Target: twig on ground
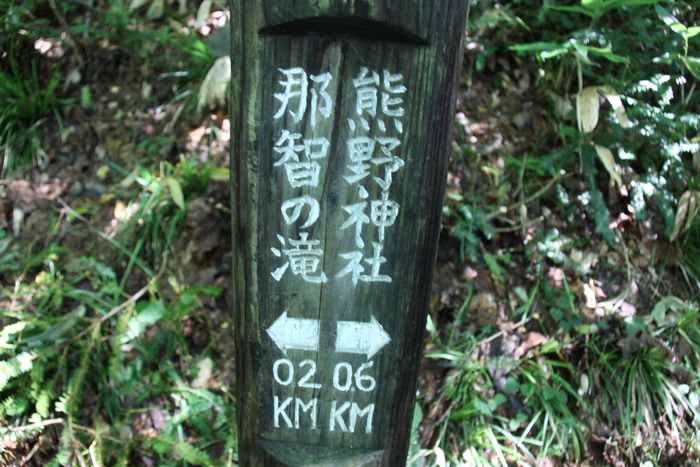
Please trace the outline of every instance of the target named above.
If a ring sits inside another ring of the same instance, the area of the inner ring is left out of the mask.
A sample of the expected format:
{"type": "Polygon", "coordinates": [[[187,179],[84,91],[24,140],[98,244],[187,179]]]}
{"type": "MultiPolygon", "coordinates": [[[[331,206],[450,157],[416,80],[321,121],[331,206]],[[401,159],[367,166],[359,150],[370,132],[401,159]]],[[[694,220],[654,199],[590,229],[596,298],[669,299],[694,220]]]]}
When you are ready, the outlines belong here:
{"type": "Polygon", "coordinates": [[[499,233],[504,233],[516,231],[537,223],[542,222],[545,218],[545,216],[540,216],[536,218],[526,221],[521,224],[509,227],[495,228],[494,230],[499,233]]]}
{"type": "Polygon", "coordinates": [[[62,418],[57,418],[55,419],[50,419],[35,423],[15,428],[10,428],[10,432],[15,432],[28,431],[40,428],[43,428],[50,425],[58,424],[62,424],[66,421],[62,418]]]}
{"type": "Polygon", "coordinates": [[[478,342],[479,346],[490,342],[503,335],[513,329],[516,329],[523,326],[527,323],[533,318],[528,317],[513,325],[512,329],[504,329],[496,333],[485,339],[478,342]]]}
{"type": "Polygon", "coordinates": [[[563,179],[573,176],[573,174],[567,173],[562,173],[553,178],[543,187],[534,194],[522,201],[518,202],[506,207],[505,206],[486,215],[489,220],[519,208],[521,206],[526,206],[547,192],[554,184],[563,179]]]}

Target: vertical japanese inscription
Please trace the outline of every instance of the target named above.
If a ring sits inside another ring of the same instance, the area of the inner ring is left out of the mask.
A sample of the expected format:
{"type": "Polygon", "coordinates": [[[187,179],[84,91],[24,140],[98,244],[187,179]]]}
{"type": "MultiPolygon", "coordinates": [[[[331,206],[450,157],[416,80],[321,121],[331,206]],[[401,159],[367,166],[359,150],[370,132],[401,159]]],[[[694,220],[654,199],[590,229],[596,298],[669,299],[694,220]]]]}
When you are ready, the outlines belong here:
{"type": "MultiPolygon", "coordinates": [[[[318,124],[331,117],[335,103],[328,91],[335,78],[330,72],[314,75],[299,66],[287,69],[279,68],[274,96],[276,106],[271,118],[285,123],[275,136],[271,164],[287,186],[285,199],[280,200],[281,222],[296,229],[295,236],[276,234],[278,244],[268,246],[276,261],[270,277],[279,283],[286,275],[285,284],[302,287],[304,282],[322,285],[332,281],[345,281],[352,288],[391,287],[392,277],[382,269],[387,260],[384,254],[391,247],[387,233],[395,223],[400,211],[400,205],[391,198],[391,185],[405,163],[400,156],[406,89],[401,74],[361,67],[350,84],[354,94],[348,101],[352,107],[344,112],[347,138],[331,148],[331,135],[318,135],[314,130],[328,126],[318,124]],[[315,238],[313,228],[322,216],[322,200],[308,194],[320,192],[312,189],[323,185],[331,155],[342,157],[345,162],[341,182],[347,184],[343,192],[353,195],[340,197],[342,217],[337,233],[346,247],[328,258],[321,238],[315,238]],[[302,129],[311,127],[313,137],[306,137],[302,129]]],[[[357,365],[342,360],[334,365],[332,375],[323,375],[327,388],[318,382],[316,360],[306,359],[297,364],[288,358],[280,358],[272,364],[273,388],[271,395],[272,425],[276,430],[296,430],[305,429],[372,434],[375,409],[375,402],[359,404],[352,400],[344,400],[344,394],[355,391],[371,394],[377,389],[377,381],[371,372],[375,362],[370,359],[392,340],[374,315],[369,322],[339,320],[334,324],[335,346],[335,354],[353,353],[366,356],[367,362],[357,365]],[[287,387],[310,389],[308,397],[288,397],[278,390],[287,387]],[[320,391],[332,391],[329,404],[324,405],[319,402],[320,391]]],[[[295,317],[304,310],[279,310],[280,316],[265,331],[285,357],[289,351],[318,353],[321,327],[318,319],[295,317]]]]}

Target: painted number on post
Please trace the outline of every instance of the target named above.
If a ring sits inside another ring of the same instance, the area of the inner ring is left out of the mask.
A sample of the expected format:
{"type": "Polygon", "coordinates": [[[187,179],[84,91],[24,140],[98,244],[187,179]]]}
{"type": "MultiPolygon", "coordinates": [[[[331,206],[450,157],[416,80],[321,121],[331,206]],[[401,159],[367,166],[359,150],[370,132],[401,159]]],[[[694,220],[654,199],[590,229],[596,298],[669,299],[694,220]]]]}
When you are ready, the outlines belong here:
{"type": "MultiPolygon", "coordinates": [[[[336,364],[333,376],[333,385],[337,390],[347,392],[352,388],[353,376],[353,370],[351,365],[346,362],[336,364]]],[[[373,366],[374,362],[370,361],[361,365],[354,374],[354,379],[355,385],[360,391],[369,392],[373,390],[376,386],[376,381],[374,377],[362,374],[364,370],[373,366]]]]}
{"type": "MultiPolygon", "coordinates": [[[[294,376],[294,367],[291,361],[287,359],[278,359],[273,366],[273,375],[276,382],[283,386],[287,386],[292,383],[294,376]],[[286,367],[286,370],[282,370],[281,367],[286,367]]],[[[302,388],[321,388],[323,385],[316,383],[310,383],[309,381],[316,373],[316,363],[312,360],[306,359],[299,364],[299,369],[308,365],[309,368],[305,375],[301,377],[297,385],[302,388]]]]}

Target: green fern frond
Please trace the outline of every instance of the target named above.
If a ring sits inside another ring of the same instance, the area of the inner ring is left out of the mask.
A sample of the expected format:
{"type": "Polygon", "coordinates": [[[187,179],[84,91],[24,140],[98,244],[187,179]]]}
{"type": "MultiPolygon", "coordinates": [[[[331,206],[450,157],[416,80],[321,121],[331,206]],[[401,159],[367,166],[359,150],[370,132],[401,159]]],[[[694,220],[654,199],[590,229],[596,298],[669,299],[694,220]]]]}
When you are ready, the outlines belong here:
{"type": "Polygon", "coordinates": [[[205,452],[187,443],[181,442],[177,442],[174,447],[175,453],[184,460],[190,464],[214,467],[214,463],[205,452]]]}
{"type": "Polygon", "coordinates": [[[0,361],[0,391],[2,391],[7,385],[10,380],[24,373],[29,372],[32,368],[33,362],[36,356],[34,352],[26,351],[28,352],[23,352],[16,356],[6,361],[0,361]]]}
{"type": "Polygon", "coordinates": [[[35,408],[38,414],[44,418],[48,417],[49,413],[50,405],[52,401],[52,394],[47,390],[43,390],[45,391],[41,391],[35,401],[35,408]]]}

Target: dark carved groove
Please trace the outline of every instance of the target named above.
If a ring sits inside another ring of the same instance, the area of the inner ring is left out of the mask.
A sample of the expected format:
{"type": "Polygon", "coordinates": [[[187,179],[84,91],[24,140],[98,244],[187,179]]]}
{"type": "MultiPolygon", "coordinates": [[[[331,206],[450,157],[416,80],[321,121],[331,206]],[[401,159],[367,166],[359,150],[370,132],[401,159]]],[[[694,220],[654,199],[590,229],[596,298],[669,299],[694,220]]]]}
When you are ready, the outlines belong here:
{"type": "Polygon", "coordinates": [[[428,42],[417,35],[397,27],[382,22],[353,17],[334,18],[330,17],[314,17],[266,27],[259,30],[259,35],[274,36],[316,36],[326,38],[348,39],[349,38],[374,41],[399,43],[420,46],[429,46],[428,42]]]}

